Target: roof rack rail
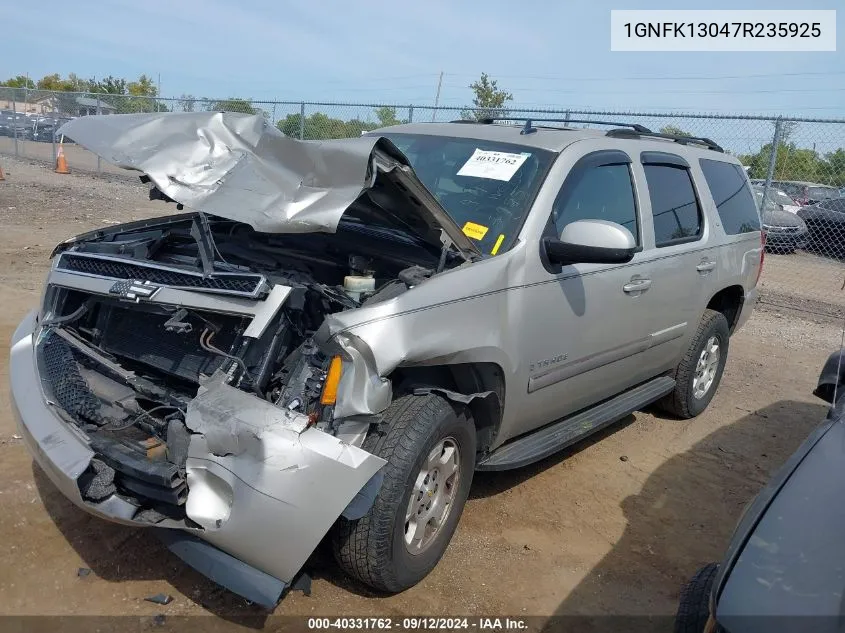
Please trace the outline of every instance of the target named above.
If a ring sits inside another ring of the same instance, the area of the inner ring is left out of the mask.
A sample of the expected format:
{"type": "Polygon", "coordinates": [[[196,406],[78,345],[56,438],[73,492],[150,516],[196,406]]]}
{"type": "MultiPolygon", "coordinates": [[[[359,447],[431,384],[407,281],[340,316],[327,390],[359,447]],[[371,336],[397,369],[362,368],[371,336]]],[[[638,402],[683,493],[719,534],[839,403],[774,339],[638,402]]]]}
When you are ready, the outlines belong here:
{"type": "Polygon", "coordinates": [[[613,129],[608,131],[606,135],[612,137],[640,137],[644,136],[671,140],[683,145],[693,144],[702,145],[712,150],[724,153],[724,149],[711,139],[704,137],[687,136],[654,132],[645,132],[637,130],[633,130],[624,129],[613,129]]]}
{"type": "Polygon", "coordinates": [[[514,116],[503,116],[499,117],[487,117],[474,121],[461,120],[453,122],[462,123],[474,123],[491,124],[497,121],[526,121],[522,133],[527,134],[537,130],[531,126],[533,122],[576,123],[583,123],[601,125],[608,125],[620,127],[627,127],[642,133],[651,133],[649,129],[639,124],[614,122],[595,120],[590,120],[558,118],[541,118],[514,116]]]}
{"type": "Polygon", "coordinates": [[[684,136],[654,132],[640,124],[578,119],[538,118],[531,118],[516,116],[505,116],[501,117],[487,117],[477,120],[455,120],[451,123],[469,123],[492,124],[498,121],[525,121],[520,134],[528,134],[538,131],[531,125],[535,122],[580,123],[617,126],[616,128],[607,131],[605,136],[616,137],[640,137],[644,136],[656,138],[661,138],[674,141],[680,144],[693,144],[702,145],[712,150],[724,153],[724,149],[714,141],[706,137],[684,136]]]}

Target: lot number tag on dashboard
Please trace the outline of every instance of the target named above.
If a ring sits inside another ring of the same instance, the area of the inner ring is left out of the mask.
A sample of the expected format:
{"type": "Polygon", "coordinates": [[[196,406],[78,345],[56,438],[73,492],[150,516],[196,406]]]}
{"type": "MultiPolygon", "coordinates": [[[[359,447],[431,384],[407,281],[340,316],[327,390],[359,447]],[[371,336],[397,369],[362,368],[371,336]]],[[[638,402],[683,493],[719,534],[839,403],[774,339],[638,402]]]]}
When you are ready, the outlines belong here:
{"type": "Polygon", "coordinates": [[[499,180],[508,182],[531,154],[526,152],[520,154],[475,149],[474,153],[460,169],[457,173],[458,176],[467,176],[499,180]]]}

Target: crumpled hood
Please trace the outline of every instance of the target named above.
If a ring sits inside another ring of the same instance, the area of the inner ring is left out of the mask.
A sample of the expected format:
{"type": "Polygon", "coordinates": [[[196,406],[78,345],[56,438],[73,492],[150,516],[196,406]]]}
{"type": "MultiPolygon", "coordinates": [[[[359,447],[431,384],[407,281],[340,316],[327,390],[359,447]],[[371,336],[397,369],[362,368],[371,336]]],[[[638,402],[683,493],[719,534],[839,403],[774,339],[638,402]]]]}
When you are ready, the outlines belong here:
{"type": "Polygon", "coordinates": [[[438,243],[440,229],[465,256],[479,252],[414,174],[406,157],[385,137],[366,137],[321,141],[301,141],[286,137],[261,115],[213,112],[83,116],[67,122],[57,131],[111,163],[145,173],[163,194],[194,210],[249,224],[257,231],[273,233],[335,232],[341,217],[350,205],[375,185],[378,178],[388,178],[400,184],[393,187],[387,205],[383,196],[378,202],[387,215],[394,215],[406,224],[422,226],[423,238],[438,243]]]}

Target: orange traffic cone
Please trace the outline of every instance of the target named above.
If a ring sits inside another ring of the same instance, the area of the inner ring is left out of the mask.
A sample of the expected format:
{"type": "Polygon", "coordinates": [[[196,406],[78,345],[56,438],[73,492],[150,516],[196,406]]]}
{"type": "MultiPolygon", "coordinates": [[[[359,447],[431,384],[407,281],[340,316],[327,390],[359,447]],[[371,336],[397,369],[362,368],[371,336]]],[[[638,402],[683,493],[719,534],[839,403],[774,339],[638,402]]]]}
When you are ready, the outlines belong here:
{"type": "Polygon", "coordinates": [[[61,174],[68,174],[70,173],[63,150],[63,144],[60,143],[58,147],[57,156],[57,162],[55,172],[61,174]]]}

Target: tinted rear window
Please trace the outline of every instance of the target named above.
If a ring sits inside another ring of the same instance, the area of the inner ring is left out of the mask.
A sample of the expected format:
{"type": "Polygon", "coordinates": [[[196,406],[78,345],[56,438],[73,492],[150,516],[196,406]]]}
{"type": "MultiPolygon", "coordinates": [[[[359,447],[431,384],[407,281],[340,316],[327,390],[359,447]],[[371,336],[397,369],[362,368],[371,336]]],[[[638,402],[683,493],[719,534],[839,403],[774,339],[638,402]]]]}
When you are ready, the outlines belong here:
{"type": "Polygon", "coordinates": [[[702,227],[700,210],[688,169],[680,166],[659,164],[644,164],[644,169],[652,207],[655,243],[659,247],[699,239],[702,227]]]}
{"type": "Polygon", "coordinates": [[[701,159],[700,164],[718,211],[725,232],[731,235],[759,231],[761,227],[757,207],[754,199],[749,189],[745,175],[740,167],[731,163],[706,159],[701,159]]]}

